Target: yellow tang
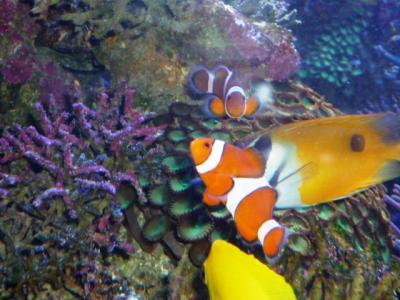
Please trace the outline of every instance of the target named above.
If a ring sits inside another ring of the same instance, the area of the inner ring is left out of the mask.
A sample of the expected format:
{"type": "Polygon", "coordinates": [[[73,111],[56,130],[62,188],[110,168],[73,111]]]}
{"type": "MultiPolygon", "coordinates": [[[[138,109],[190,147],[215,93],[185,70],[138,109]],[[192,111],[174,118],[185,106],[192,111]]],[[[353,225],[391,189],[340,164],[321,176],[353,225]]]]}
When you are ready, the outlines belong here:
{"type": "Polygon", "coordinates": [[[245,253],[235,246],[225,241],[217,240],[212,245],[210,253],[204,264],[205,274],[205,279],[209,292],[211,300],[288,300],[297,299],[290,284],[285,281],[284,277],[275,272],[258,260],[252,255],[245,253]]]}

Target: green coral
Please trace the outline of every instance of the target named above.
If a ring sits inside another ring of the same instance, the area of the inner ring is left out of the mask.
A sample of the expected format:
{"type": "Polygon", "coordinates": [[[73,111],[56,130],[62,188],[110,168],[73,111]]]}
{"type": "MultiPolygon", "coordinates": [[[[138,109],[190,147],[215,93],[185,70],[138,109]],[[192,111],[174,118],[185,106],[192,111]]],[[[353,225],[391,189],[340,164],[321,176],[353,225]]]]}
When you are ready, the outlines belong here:
{"type": "Polygon", "coordinates": [[[303,79],[310,81],[319,81],[337,88],[344,88],[349,96],[354,92],[349,87],[349,83],[360,79],[368,70],[362,65],[363,51],[367,44],[364,38],[364,34],[367,29],[369,22],[373,14],[370,8],[358,7],[358,11],[354,11],[354,16],[336,17],[329,22],[322,22],[318,26],[315,33],[298,33],[306,37],[300,42],[300,51],[303,53],[302,66],[298,74],[303,79]]]}
{"type": "MultiPolygon", "coordinates": [[[[276,211],[276,218],[291,230],[287,245],[277,267],[294,287],[299,299],[318,299],[322,295],[331,298],[353,297],[359,299],[373,295],[390,296],[398,285],[399,263],[393,259],[391,242],[388,236],[390,229],[389,217],[382,200],[384,190],[376,188],[346,200],[322,205],[307,209],[276,211]],[[384,282],[380,280],[380,270],[384,270],[384,282]]],[[[196,180],[197,175],[192,167],[175,173],[164,170],[165,177],[163,183],[168,188],[169,202],[161,208],[171,216],[172,227],[178,240],[190,246],[189,255],[195,265],[201,265],[207,251],[209,243],[216,239],[226,239],[242,247],[263,259],[261,246],[244,244],[237,234],[233,221],[224,206],[210,208],[201,203],[203,185],[196,180]]],[[[275,86],[276,96],[276,109],[272,116],[268,113],[262,114],[251,120],[224,120],[223,130],[214,120],[200,117],[197,113],[202,107],[174,104],[170,110],[171,119],[166,132],[179,131],[184,132],[186,128],[200,128],[205,135],[224,139],[231,142],[236,142],[246,137],[257,135],[267,128],[298,119],[306,119],[334,115],[340,112],[324,101],[323,98],[309,88],[299,83],[291,82],[275,86]]],[[[189,153],[183,149],[176,153],[167,149],[175,149],[176,143],[166,134],[161,142],[167,151],[166,157],[176,157],[177,161],[189,153]]],[[[192,137],[188,135],[182,135],[183,139],[178,142],[188,145],[192,137]]]]}

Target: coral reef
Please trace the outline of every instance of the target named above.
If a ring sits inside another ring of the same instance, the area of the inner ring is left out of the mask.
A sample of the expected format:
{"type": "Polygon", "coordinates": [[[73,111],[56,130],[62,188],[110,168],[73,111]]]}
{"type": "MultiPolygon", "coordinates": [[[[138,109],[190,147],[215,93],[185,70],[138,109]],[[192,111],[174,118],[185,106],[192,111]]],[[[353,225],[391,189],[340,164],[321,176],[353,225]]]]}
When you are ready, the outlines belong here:
{"type": "Polygon", "coordinates": [[[0,120],[2,125],[9,124],[13,121],[26,121],[26,111],[32,109],[33,103],[31,96],[35,95],[35,88],[30,82],[32,78],[38,69],[38,61],[34,49],[34,39],[39,29],[32,18],[29,17],[29,7],[17,1],[8,0],[0,1],[0,120]]]}
{"type": "MultiPolygon", "coordinates": [[[[355,107],[362,107],[362,92],[371,86],[374,77],[371,60],[374,54],[369,25],[372,21],[374,16],[374,7],[347,4],[347,13],[342,13],[343,7],[336,8],[342,10],[339,17],[333,17],[333,14],[327,14],[326,18],[317,25],[318,20],[311,18],[305,19],[303,25],[295,28],[295,33],[299,38],[298,48],[303,58],[303,64],[298,76],[313,87],[324,91],[325,96],[330,99],[341,108],[347,111],[355,107]]],[[[378,91],[368,91],[370,100],[378,96],[378,91]]],[[[317,8],[313,7],[314,13],[317,8]]]]}
{"type": "Polygon", "coordinates": [[[296,0],[292,2],[291,8],[297,9],[303,24],[294,28],[294,33],[298,38],[297,47],[302,56],[303,65],[299,73],[300,77],[308,84],[314,88],[324,92],[325,96],[337,106],[348,113],[368,110],[371,103],[378,102],[385,105],[374,105],[374,112],[385,111],[393,102],[393,98],[399,98],[399,68],[396,64],[399,26],[399,5],[398,1],[311,1],[296,0]]]}
{"type": "Polygon", "coordinates": [[[56,289],[63,287],[75,295],[100,295],[104,297],[129,292],[127,287],[107,273],[103,264],[111,254],[119,254],[125,257],[133,252],[133,246],[120,238],[120,231],[124,217],[121,200],[128,189],[131,197],[142,192],[137,181],[140,176],[151,174],[151,155],[158,151],[148,149],[162,131],[162,127],[146,126],[148,117],[132,109],[133,90],[125,87],[112,94],[101,93],[95,110],[82,104],[79,89],[75,87],[62,107],[53,96],[46,101],[36,103],[37,126],[23,127],[17,124],[5,129],[0,140],[0,149],[1,237],[1,258],[5,263],[1,269],[0,282],[3,296],[12,294],[24,297],[31,293],[37,294],[43,285],[50,284],[56,289]]]}
{"type": "MultiPolygon", "coordinates": [[[[262,251],[258,245],[250,245],[239,238],[229,214],[222,206],[212,209],[200,203],[203,188],[195,174],[193,167],[189,163],[188,144],[193,137],[212,136],[244,146],[249,139],[267,128],[298,119],[306,119],[341,114],[315,92],[299,83],[275,84],[275,110],[268,111],[251,120],[225,120],[221,122],[203,117],[200,107],[181,103],[172,104],[169,114],[159,116],[159,122],[167,120],[166,134],[162,136],[160,142],[166,154],[161,163],[163,175],[156,184],[151,183],[144,189],[152,206],[143,228],[143,237],[152,243],[161,243],[172,257],[179,258],[184,256],[184,248],[189,247],[189,257],[194,264],[200,266],[208,251],[211,242],[215,239],[226,239],[253,253],[263,260],[262,251]]],[[[378,298],[390,297],[400,286],[397,280],[399,263],[394,255],[395,247],[390,238],[392,231],[389,214],[386,209],[383,199],[385,192],[380,186],[343,201],[322,205],[308,209],[276,211],[276,217],[292,231],[283,257],[276,267],[294,287],[297,295],[300,299],[320,299],[322,293],[326,297],[338,298],[351,297],[359,300],[372,295],[378,298]]]]}
{"type": "Polygon", "coordinates": [[[5,0],[0,3],[0,43],[1,47],[0,56],[0,64],[3,76],[6,81],[11,84],[15,84],[24,83],[32,77],[35,62],[31,52],[33,38],[37,33],[39,28],[28,15],[30,9],[26,5],[10,0],[5,0]]]}
{"type": "Polygon", "coordinates": [[[300,21],[296,19],[297,11],[295,10],[289,10],[289,2],[286,0],[261,0],[257,1],[249,0],[226,0],[224,2],[232,6],[244,15],[253,19],[260,21],[266,21],[270,23],[275,23],[286,26],[290,26],[299,23],[300,21]]]}
{"type": "Polygon", "coordinates": [[[200,2],[167,0],[159,2],[149,1],[130,1],[120,0],[112,4],[101,1],[83,1],[81,5],[62,10],[60,2],[55,9],[58,13],[48,15],[42,8],[37,14],[37,18],[42,20],[44,26],[48,28],[41,41],[50,49],[73,49],[68,44],[75,45],[75,50],[88,50],[93,52],[97,60],[110,71],[113,83],[128,79],[130,84],[137,88],[141,105],[153,111],[165,111],[170,104],[165,99],[181,99],[185,96],[183,87],[187,73],[193,65],[204,62],[212,64],[222,63],[238,69],[249,77],[270,77],[276,80],[284,80],[298,69],[299,57],[292,43],[292,36],[290,32],[273,23],[259,23],[252,21],[221,1],[205,0],[200,2]]]}
{"type": "MultiPolygon", "coordinates": [[[[267,128],[298,120],[341,114],[319,94],[302,84],[287,79],[298,69],[299,56],[293,45],[293,35],[280,25],[289,25],[294,15],[285,1],[257,1],[262,9],[256,11],[250,1],[229,1],[235,8],[218,0],[184,1],[169,0],[157,1],[40,0],[30,1],[32,14],[40,24],[40,29],[28,15],[28,7],[15,1],[5,0],[0,3],[0,64],[1,69],[0,102],[1,122],[11,125],[0,129],[0,296],[23,298],[31,297],[46,298],[50,296],[88,298],[161,298],[183,294],[193,297],[203,290],[192,281],[199,283],[199,270],[190,265],[201,266],[213,239],[227,239],[263,259],[260,247],[241,240],[225,207],[208,208],[201,203],[202,185],[197,177],[188,153],[188,142],[194,137],[211,136],[244,146],[255,136],[267,128]],[[260,77],[274,81],[274,107],[253,119],[219,121],[205,117],[200,106],[174,101],[186,98],[183,84],[191,67],[200,63],[209,67],[221,62],[235,69],[246,82],[260,77]],[[135,94],[135,105],[158,110],[159,114],[143,114],[132,108],[135,94]],[[60,67],[77,77],[73,85],[60,67]],[[98,93],[98,87],[111,85],[115,89],[98,93]],[[23,123],[20,116],[23,109],[30,114],[23,123]],[[57,63],[43,62],[44,55],[57,63]],[[266,13],[270,23],[261,22],[266,13]],[[19,112],[13,112],[11,106],[17,106],[19,112]]],[[[398,186],[386,197],[383,187],[377,187],[346,200],[305,210],[276,211],[277,218],[293,230],[287,248],[276,268],[294,287],[299,298],[389,298],[399,286],[398,238],[396,233],[398,186]],[[383,197],[394,214],[392,225],[383,197]]],[[[359,18],[345,19],[346,28],[340,29],[332,23],[321,36],[321,49],[330,43],[337,48],[337,39],[348,47],[337,52],[340,58],[352,62],[358,49],[351,37],[362,39],[364,9],[361,5],[359,18]]],[[[329,19],[329,13],[340,7],[337,0],[330,4],[315,0],[321,9],[321,20],[329,19]]],[[[357,64],[334,75],[340,78],[348,71],[356,79],[366,70],[357,64]]],[[[384,49],[395,55],[394,51],[383,44],[384,49]]],[[[334,55],[323,48],[322,55],[334,55]]]]}
{"type": "Polygon", "coordinates": [[[392,215],[392,223],[393,233],[393,242],[396,256],[397,255],[400,259],[400,185],[395,183],[392,189],[392,193],[385,195],[385,198],[384,198],[388,205],[390,211],[392,215]]]}
{"type": "Polygon", "coordinates": [[[379,102],[389,105],[396,102],[400,97],[400,87],[399,83],[400,73],[400,53],[398,50],[400,26],[400,16],[399,11],[400,7],[400,3],[396,1],[381,1],[380,4],[376,23],[378,24],[380,29],[379,33],[379,37],[374,48],[377,56],[376,63],[377,64],[376,71],[377,74],[375,82],[375,88],[379,90],[379,102]]]}

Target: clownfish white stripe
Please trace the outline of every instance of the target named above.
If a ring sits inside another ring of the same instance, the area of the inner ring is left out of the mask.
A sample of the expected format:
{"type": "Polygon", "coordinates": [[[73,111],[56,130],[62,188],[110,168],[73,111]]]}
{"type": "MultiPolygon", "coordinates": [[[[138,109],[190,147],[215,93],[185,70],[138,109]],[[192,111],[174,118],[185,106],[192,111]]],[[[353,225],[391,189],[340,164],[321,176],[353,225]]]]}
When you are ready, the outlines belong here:
{"type": "Polygon", "coordinates": [[[212,73],[208,72],[208,76],[207,91],[209,93],[213,93],[214,87],[214,81],[215,77],[212,73]]]}
{"type": "Polygon", "coordinates": [[[274,229],[277,228],[282,227],[279,223],[272,219],[269,219],[262,224],[258,230],[258,233],[257,233],[259,241],[260,241],[261,245],[263,245],[265,237],[274,229]]]}
{"type": "Polygon", "coordinates": [[[241,94],[245,97],[245,93],[243,89],[244,88],[242,88],[238,86],[232,86],[228,91],[225,98],[228,98],[231,94],[235,92],[239,92],[241,94]]]}
{"type": "Polygon", "coordinates": [[[232,76],[233,76],[233,72],[231,71],[226,67],[224,67],[228,74],[225,80],[225,82],[223,88],[224,101],[227,97],[227,87],[229,83],[232,76]]]}
{"type": "Polygon", "coordinates": [[[209,156],[204,162],[199,165],[195,166],[199,174],[203,174],[208,172],[214,169],[219,163],[222,157],[225,144],[225,142],[220,140],[215,140],[212,147],[211,152],[209,156]]]}
{"type": "Polygon", "coordinates": [[[235,217],[235,213],[238,206],[243,199],[252,193],[260,188],[266,187],[270,187],[266,181],[264,177],[254,178],[237,178],[233,177],[234,184],[231,190],[228,192],[227,197],[226,207],[233,217],[235,217]]]}

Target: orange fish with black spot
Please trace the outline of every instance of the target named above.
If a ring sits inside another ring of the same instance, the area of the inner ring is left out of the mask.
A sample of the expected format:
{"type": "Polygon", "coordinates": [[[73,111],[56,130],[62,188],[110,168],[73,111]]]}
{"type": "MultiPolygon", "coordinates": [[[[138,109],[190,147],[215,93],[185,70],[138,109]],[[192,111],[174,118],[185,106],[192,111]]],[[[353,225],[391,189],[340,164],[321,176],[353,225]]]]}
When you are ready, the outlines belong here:
{"type": "Polygon", "coordinates": [[[188,77],[187,86],[190,95],[196,99],[205,99],[205,111],[215,117],[220,117],[227,116],[231,118],[240,118],[244,116],[252,116],[259,111],[261,105],[257,97],[247,97],[247,96],[243,87],[234,77],[234,72],[224,65],[219,65],[210,71],[206,68],[202,66],[198,66],[192,69],[192,70],[188,77]]]}
{"type": "Polygon", "coordinates": [[[287,237],[287,229],[273,219],[273,208],[294,208],[310,206],[341,199],[374,185],[400,176],[400,114],[375,114],[342,116],[295,122],[268,130],[256,139],[247,148],[242,149],[223,141],[210,138],[199,138],[191,142],[190,149],[197,171],[206,187],[202,200],[208,205],[224,204],[233,216],[238,230],[245,240],[250,242],[258,240],[261,244],[267,258],[273,259],[278,257],[287,237]]]}

